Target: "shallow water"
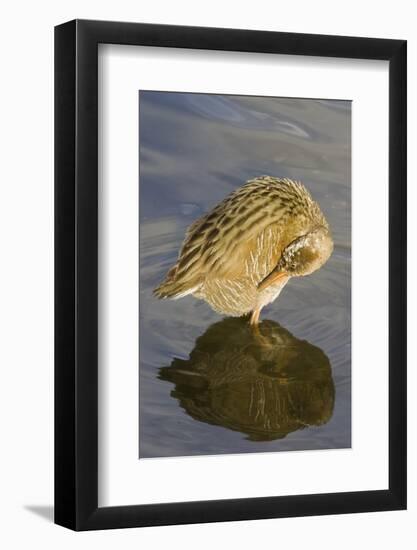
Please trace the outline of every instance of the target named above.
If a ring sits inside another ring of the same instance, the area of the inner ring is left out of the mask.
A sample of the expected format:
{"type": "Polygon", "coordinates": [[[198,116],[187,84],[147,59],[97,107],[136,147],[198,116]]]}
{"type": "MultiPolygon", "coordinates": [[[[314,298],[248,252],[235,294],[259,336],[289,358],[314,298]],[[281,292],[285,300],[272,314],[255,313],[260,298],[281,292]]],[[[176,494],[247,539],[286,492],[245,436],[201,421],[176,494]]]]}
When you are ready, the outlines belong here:
{"type": "Polygon", "coordinates": [[[147,92],[140,92],[140,416],[139,457],[148,457],[339,448],[349,447],[351,442],[350,261],[350,102],[147,92]],[[263,310],[260,334],[255,336],[240,319],[223,319],[204,302],[188,297],[175,301],[160,301],[153,297],[152,291],[175,261],[187,226],[247,180],[262,174],[292,178],[303,181],[320,205],[332,229],[335,245],[333,255],[323,268],[309,277],[292,279],[275,302],[263,310]]]}

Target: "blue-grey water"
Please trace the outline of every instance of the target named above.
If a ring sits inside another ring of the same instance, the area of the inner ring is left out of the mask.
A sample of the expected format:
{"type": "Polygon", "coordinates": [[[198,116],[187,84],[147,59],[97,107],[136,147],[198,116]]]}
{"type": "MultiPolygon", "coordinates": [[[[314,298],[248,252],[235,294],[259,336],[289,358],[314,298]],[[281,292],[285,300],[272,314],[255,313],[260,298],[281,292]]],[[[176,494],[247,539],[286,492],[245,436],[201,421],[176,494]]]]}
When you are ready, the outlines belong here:
{"type": "Polygon", "coordinates": [[[271,98],[141,91],[139,95],[140,131],[140,324],[139,328],[140,382],[140,419],[139,458],[229,453],[282,451],[351,447],[351,312],[350,305],[351,239],[350,144],[351,104],[347,101],[271,98]],[[319,203],[331,227],[335,243],[333,255],[324,267],[310,276],[292,279],[275,302],[262,311],[261,339],[256,338],[243,320],[222,318],[204,302],[188,297],[174,301],[155,299],[152,292],[176,259],[187,226],[249,179],[264,174],[301,180],[319,203]]]}

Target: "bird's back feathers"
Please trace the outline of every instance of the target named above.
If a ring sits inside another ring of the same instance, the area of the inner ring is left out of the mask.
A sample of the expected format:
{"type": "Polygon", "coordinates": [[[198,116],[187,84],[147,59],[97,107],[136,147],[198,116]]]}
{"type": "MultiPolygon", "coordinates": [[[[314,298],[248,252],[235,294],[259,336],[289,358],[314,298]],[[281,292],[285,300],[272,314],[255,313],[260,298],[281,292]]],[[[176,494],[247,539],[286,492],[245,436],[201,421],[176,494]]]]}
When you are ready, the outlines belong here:
{"type": "Polygon", "coordinates": [[[317,204],[302,184],[288,179],[280,179],[267,176],[261,176],[248,182],[228,196],[210,212],[194,222],[188,228],[177,262],[169,271],[165,279],[153,292],[160,298],[173,298],[199,292],[207,279],[237,280],[249,276],[258,280],[267,275],[264,271],[275,267],[282,248],[293,239],[306,231],[306,227],[318,224],[327,224],[317,204]],[[260,262],[265,263],[260,270],[260,262]]]}

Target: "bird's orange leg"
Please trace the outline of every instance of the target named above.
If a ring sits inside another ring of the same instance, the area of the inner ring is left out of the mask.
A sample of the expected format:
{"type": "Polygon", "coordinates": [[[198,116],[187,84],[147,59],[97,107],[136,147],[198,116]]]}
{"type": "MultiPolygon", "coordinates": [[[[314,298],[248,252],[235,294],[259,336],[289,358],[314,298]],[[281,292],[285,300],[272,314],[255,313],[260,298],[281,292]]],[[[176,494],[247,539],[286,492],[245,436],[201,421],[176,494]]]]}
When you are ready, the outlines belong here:
{"type": "Polygon", "coordinates": [[[257,327],[259,322],[259,319],[261,308],[257,307],[259,308],[254,309],[251,316],[250,323],[253,326],[257,327]]]}
{"type": "Polygon", "coordinates": [[[261,332],[259,322],[259,318],[262,307],[259,307],[252,311],[250,322],[253,334],[254,340],[259,346],[269,348],[271,347],[271,343],[269,339],[264,336],[261,332]]]}

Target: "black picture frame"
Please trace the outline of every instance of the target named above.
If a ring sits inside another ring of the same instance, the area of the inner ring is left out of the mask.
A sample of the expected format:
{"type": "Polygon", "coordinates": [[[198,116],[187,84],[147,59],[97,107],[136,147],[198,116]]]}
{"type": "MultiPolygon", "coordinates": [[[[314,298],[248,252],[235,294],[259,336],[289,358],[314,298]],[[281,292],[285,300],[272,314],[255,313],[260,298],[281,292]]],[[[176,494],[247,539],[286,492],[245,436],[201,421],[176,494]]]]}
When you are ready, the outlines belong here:
{"type": "Polygon", "coordinates": [[[209,28],[204,28],[96,21],[74,20],[55,27],[55,523],[76,530],[87,530],[177,524],[394,510],[406,509],[406,40],[395,40],[209,28]],[[98,313],[98,45],[103,43],[329,57],[386,60],[389,64],[389,489],[328,494],[315,494],[113,507],[98,507],[98,313]]]}

